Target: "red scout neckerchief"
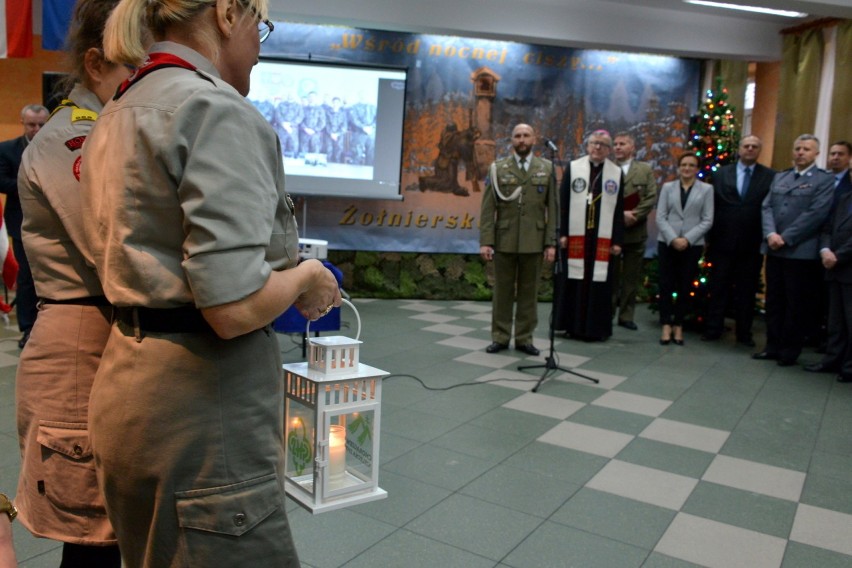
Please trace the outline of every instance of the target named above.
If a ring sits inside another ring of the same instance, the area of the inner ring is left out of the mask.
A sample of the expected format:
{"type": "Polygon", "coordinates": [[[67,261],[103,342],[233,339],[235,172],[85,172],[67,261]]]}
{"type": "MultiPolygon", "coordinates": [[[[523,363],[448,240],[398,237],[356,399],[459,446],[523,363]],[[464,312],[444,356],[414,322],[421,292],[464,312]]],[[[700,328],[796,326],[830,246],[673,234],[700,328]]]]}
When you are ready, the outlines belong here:
{"type": "Polygon", "coordinates": [[[178,67],[193,71],[197,71],[197,67],[177,56],[169,53],[156,52],[149,54],[144,63],[136,69],[134,73],[119,86],[112,100],[117,100],[134,84],[152,72],[161,69],[171,67],[178,67]]]}

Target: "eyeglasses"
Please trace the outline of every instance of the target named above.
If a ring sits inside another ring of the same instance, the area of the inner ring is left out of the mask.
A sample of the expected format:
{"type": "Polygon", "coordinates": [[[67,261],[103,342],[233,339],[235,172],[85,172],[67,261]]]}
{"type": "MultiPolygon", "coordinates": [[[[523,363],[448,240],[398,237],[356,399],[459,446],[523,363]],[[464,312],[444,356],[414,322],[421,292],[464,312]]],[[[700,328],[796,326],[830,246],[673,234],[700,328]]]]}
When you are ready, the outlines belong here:
{"type": "MultiPolygon", "coordinates": [[[[260,44],[264,42],[274,30],[274,24],[267,19],[262,19],[260,14],[255,7],[247,3],[247,0],[237,0],[243,7],[249,9],[255,17],[261,20],[257,23],[260,44]]],[[[211,8],[217,6],[215,1],[209,4],[211,8]]]]}
{"type": "Polygon", "coordinates": [[[602,141],[590,141],[587,143],[591,146],[596,147],[600,147],[609,148],[610,144],[607,143],[602,141]]]}
{"type": "Polygon", "coordinates": [[[273,23],[268,20],[261,20],[258,24],[259,41],[262,43],[266,40],[274,29],[273,23]]]}

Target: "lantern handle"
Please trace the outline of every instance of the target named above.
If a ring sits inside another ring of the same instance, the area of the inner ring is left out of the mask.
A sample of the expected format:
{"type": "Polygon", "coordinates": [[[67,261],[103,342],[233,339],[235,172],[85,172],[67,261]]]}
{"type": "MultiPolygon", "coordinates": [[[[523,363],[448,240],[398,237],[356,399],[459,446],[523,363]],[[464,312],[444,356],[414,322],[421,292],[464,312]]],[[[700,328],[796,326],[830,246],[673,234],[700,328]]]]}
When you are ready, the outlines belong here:
{"type": "MultiPolygon", "coordinates": [[[[356,342],[359,339],[361,331],[361,321],[359,313],[357,309],[352,302],[344,298],[341,298],[342,302],[350,307],[354,311],[357,323],[357,333],[355,338],[356,342]]],[[[311,321],[308,319],[306,327],[306,336],[309,340],[310,327],[311,321]]]]}

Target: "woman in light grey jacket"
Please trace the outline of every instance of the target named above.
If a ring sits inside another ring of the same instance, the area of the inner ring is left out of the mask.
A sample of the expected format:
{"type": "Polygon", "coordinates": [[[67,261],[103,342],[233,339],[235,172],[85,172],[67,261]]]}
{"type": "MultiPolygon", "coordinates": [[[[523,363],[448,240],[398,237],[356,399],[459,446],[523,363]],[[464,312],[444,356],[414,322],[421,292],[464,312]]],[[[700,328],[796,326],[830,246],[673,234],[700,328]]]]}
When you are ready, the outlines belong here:
{"type": "Polygon", "coordinates": [[[694,153],[688,152],[679,157],[678,168],[679,179],[663,184],[657,207],[656,221],[659,229],[658,246],[660,299],[659,304],[662,329],[660,343],[665,345],[674,340],[675,345],[683,345],[683,321],[691,301],[690,290],[698,272],[698,263],[703,252],[704,238],[713,223],[713,186],[696,179],[699,161],[694,153]]]}

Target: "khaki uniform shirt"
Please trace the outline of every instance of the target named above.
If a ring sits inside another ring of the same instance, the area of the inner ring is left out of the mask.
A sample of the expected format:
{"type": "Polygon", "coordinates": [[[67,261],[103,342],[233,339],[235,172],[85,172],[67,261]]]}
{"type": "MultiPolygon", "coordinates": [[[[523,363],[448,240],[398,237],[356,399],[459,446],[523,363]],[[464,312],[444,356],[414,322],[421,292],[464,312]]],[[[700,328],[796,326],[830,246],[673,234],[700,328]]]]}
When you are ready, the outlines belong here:
{"type": "Polygon", "coordinates": [[[557,191],[554,186],[551,161],[531,155],[527,171],[520,169],[513,155],[496,161],[497,190],[490,174],[482,198],[480,228],[480,245],[492,246],[497,252],[512,253],[541,253],[546,246],[556,246],[557,191]],[[523,188],[517,200],[505,201],[494,194],[498,189],[504,197],[510,195],[519,187],[523,188]]]}
{"type": "Polygon", "coordinates": [[[60,108],[43,127],[24,153],[18,179],[19,194],[24,215],[22,226],[22,239],[30,265],[38,297],[59,300],[64,300],[103,295],[100,283],[91,262],[91,256],[82,230],[79,171],[82,146],[102,105],[96,94],[77,84],[68,96],[80,109],[60,108]]]}
{"type": "Polygon", "coordinates": [[[197,67],[195,72],[180,68],[159,69],[135,83],[118,99],[107,103],[85,146],[82,171],[85,228],[106,295],[113,305],[170,308],[191,304],[204,308],[241,300],[263,287],[272,270],[288,269],[297,263],[298,235],[291,201],[284,191],[284,174],[280,144],[273,130],[253,106],[220,77],[214,66],[198,53],[182,45],[164,41],[151,47],[150,52],[170,52],[197,67]],[[135,145],[115,145],[114,140],[135,141],[135,145]],[[109,130],[110,137],[98,133],[109,130]]]}

